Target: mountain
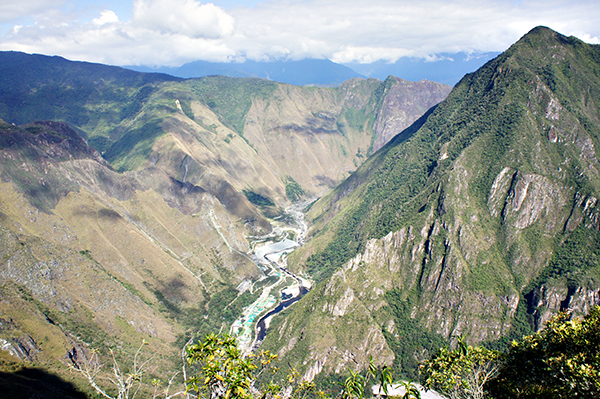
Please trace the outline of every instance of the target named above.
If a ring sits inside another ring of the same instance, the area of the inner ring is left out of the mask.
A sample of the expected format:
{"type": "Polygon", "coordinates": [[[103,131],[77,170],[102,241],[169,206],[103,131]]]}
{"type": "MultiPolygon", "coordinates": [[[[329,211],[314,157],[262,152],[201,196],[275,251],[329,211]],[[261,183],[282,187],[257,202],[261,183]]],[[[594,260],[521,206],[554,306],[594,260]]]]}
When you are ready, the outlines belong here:
{"type": "MultiPolygon", "coordinates": [[[[111,349],[119,349],[119,356],[126,356],[145,339],[151,351],[160,355],[157,364],[171,368],[173,349],[187,329],[198,330],[206,321],[197,314],[224,308],[224,299],[237,296],[230,275],[251,275],[257,273],[255,265],[243,256],[229,250],[221,237],[223,233],[232,244],[237,244],[230,215],[214,196],[194,186],[183,184],[162,173],[141,172],[135,176],[119,174],[69,126],[59,122],[42,122],[19,126],[0,122],[0,242],[1,342],[0,360],[3,366],[33,365],[51,370],[73,381],[69,365],[77,367],[92,356],[93,349],[108,354],[111,349]],[[222,230],[215,229],[211,220],[218,220],[222,230]]],[[[74,379],[78,386],[87,386],[83,381],[74,379]]]]}
{"type": "Polygon", "coordinates": [[[394,78],[382,82],[372,79],[353,79],[336,88],[302,88],[259,79],[238,79],[219,76],[185,80],[167,75],[138,73],[115,67],[72,62],[56,57],[47,57],[8,52],[0,54],[4,81],[0,85],[0,115],[5,121],[19,125],[35,120],[56,120],[68,123],[118,171],[130,171],[158,166],[178,180],[216,188],[225,183],[239,192],[250,190],[270,198],[278,205],[290,204],[285,192],[288,176],[300,184],[309,195],[321,195],[347,177],[372,151],[391,139],[394,130],[408,126],[428,108],[445,98],[450,88],[433,82],[409,82],[394,78]]]}
{"type": "Polygon", "coordinates": [[[369,77],[384,80],[389,76],[396,76],[405,80],[417,82],[423,80],[434,81],[454,86],[465,74],[475,71],[485,63],[498,55],[498,52],[469,53],[461,52],[457,53],[441,53],[426,59],[414,57],[403,57],[393,63],[383,60],[367,63],[356,62],[341,64],[335,63],[329,60],[307,59],[296,61],[278,61],[260,62],[254,61],[218,63],[205,61],[195,61],[176,67],[125,66],[125,68],[141,72],[163,73],[182,78],[194,78],[215,75],[220,75],[232,77],[256,77],[295,85],[336,86],[347,80],[357,77],[369,77]]]}
{"type": "Polygon", "coordinates": [[[393,63],[382,60],[371,63],[346,63],[344,65],[365,76],[384,80],[388,75],[397,76],[410,81],[419,81],[425,79],[442,83],[454,86],[464,75],[475,71],[485,63],[498,55],[498,52],[469,53],[463,52],[457,53],[445,53],[437,54],[427,59],[412,57],[403,57],[393,63]]]}
{"type": "Polygon", "coordinates": [[[183,78],[195,78],[214,75],[220,75],[232,77],[255,77],[294,85],[337,86],[350,79],[364,76],[345,66],[328,60],[312,59],[304,59],[297,61],[279,61],[259,62],[250,60],[240,63],[236,62],[222,63],[203,61],[196,61],[184,64],[180,67],[162,67],[154,68],[142,66],[127,66],[126,68],[142,72],[159,72],[183,78]]]}
{"type": "Polygon", "coordinates": [[[121,361],[132,355],[141,341],[146,340],[160,370],[174,370],[181,348],[190,336],[229,329],[245,307],[259,298],[261,289],[277,279],[258,266],[247,254],[253,246],[289,234],[281,229],[289,218],[283,209],[295,202],[323,195],[353,172],[376,148],[391,139],[393,129],[403,129],[447,95],[451,87],[431,82],[409,82],[391,77],[384,81],[354,78],[335,88],[300,87],[254,78],[207,77],[199,79],[182,79],[163,74],[146,74],[115,67],[70,61],[60,58],[6,52],[0,53],[0,242],[0,334],[2,371],[17,364],[42,365],[83,387],[87,384],[73,376],[68,366],[78,367],[96,351],[108,355],[113,349],[121,361]]]}
{"type": "Polygon", "coordinates": [[[290,269],[310,274],[320,283],[297,305],[272,323],[272,331],[263,344],[307,377],[338,373],[346,367],[366,367],[370,355],[379,362],[390,362],[406,376],[416,376],[418,362],[444,343],[455,342],[461,335],[468,342],[501,347],[511,339],[540,328],[551,315],[567,308],[580,315],[600,301],[600,239],[599,226],[600,171],[597,148],[600,144],[600,48],[540,26],[472,74],[466,75],[443,101],[385,145],[345,181],[313,205],[306,216],[312,224],[307,245],[291,254],[290,269]]]}
{"type": "Polygon", "coordinates": [[[149,96],[154,90],[154,86],[163,82],[175,82],[183,79],[161,74],[141,74],[121,68],[84,62],[73,62],[57,56],[32,55],[19,52],[0,52],[0,97],[2,104],[1,113],[4,120],[19,124],[29,123],[34,120],[62,120],[74,126],[85,126],[98,123],[98,119],[105,119],[110,123],[127,118],[129,114],[139,111],[139,105],[147,100],[149,96]],[[119,104],[120,108],[107,109],[106,107],[98,110],[99,104],[119,104]],[[93,101],[97,106],[95,112],[91,112],[88,104],[93,101]],[[129,88],[128,93],[123,87],[129,88]]]}

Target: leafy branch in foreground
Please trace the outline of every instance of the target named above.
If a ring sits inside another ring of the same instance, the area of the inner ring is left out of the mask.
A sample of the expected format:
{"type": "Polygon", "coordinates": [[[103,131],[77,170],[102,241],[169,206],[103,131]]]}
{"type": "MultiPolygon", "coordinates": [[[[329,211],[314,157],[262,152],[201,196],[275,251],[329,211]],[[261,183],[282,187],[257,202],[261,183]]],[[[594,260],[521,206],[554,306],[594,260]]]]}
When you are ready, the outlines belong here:
{"type": "Polygon", "coordinates": [[[447,395],[452,399],[477,399],[484,398],[507,399],[511,398],[528,399],[600,398],[600,306],[596,306],[583,318],[572,318],[571,313],[563,312],[548,321],[544,329],[514,342],[506,355],[480,347],[470,347],[460,340],[457,349],[442,348],[420,367],[425,388],[434,389],[447,395]]]}
{"type": "Polygon", "coordinates": [[[447,395],[452,399],[465,399],[469,398],[480,399],[486,397],[484,389],[486,383],[498,374],[501,363],[501,353],[481,347],[473,347],[466,344],[461,338],[456,349],[452,350],[446,347],[440,348],[436,354],[422,365],[421,369],[424,385],[428,389],[433,389],[447,395]]]}
{"type": "Polygon", "coordinates": [[[197,364],[199,372],[186,381],[187,385],[187,392],[191,391],[199,393],[199,397],[216,398],[228,398],[232,397],[244,399],[252,397],[250,389],[253,381],[253,371],[258,367],[248,358],[244,358],[233,336],[210,334],[201,342],[187,347],[187,359],[190,364],[197,364]]]}
{"type": "Polygon", "coordinates": [[[572,318],[571,314],[564,312],[549,320],[545,328],[534,334],[523,338],[520,342],[513,342],[501,372],[490,387],[491,394],[498,399],[513,398],[600,398],[600,307],[596,306],[583,318],[572,318]]]}
{"type": "MultiPolygon", "coordinates": [[[[113,352],[111,371],[113,375],[108,378],[103,371],[96,352],[76,370],[82,374],[99,394],[108,399],[134,399],[138,394],[147,395],[153,388],[153,398],[163,397],[169,399],[179,396],[202,399],[304,399],[308,398],[329,399],[323,391],[318,390],[314,382],[304,380],[293,367],[283,381],[273,381],[278,369],[274,364],[278,356],[267,351],[263,351],[245,356],[240,351],[235,337],[227,334],[210,334],[198,343],[187,342],[182,351],[183,367],[181,372],[172,373],[165,389],[161,391],[161,382],[156,378],[147,383],[142,382],[153,355],[142,361],[142,352],[145,342],[136,351],[128,373],[120,367],[113,352]],[[171,394],[170,391],[173,386],[181,386],[180,390],[171,394]],[[117,395],[110,394],[116,390],[117,395]],[[103,389],[102,385],[110,385],[103,389]]],[[[363,373],[349,371],[351,376],[346,379],[338,399],[362,399],[374,395],[378,397],[389,396],[390,388],[404,386],[403,399],[420,399],[420,392],[412,382],[394,382],[391,369],[385,365],[376,368],[371,357],[368,369],[363,373]]]]}

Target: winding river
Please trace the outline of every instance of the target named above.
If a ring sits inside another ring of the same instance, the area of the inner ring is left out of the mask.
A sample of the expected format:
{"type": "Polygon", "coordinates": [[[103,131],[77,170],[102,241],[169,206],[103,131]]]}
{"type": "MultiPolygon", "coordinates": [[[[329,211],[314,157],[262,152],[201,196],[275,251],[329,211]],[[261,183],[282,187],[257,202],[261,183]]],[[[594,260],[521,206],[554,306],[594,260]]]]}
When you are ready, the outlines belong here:
{"type": "Polygon", "coordinates": [[[253,243],[253,250],[248,254],[256,264],[264,273],[264,277],[258,281],[253,283],[248,281],[242,283],[245,289],[253,290],[258,285],[261,293],[256,301],[244,309],[242,315],[231,325],[231,333],[237,336],[238,343],[243,352],[249,353],[258,347],[266,335],[269,323],[273,316],[295,303],[311,289],[312,283],[308,280],[294,274],[287,269],[287,255],[304,243],[304,239],[307,228],[302,211],[311,201],[296,204],[285,211],[293,219],[295,223],[275,227],[272,234],[262,237],[256,237],[253,243]],[[291,236],[295,239],[287,238],[291,236]]]}

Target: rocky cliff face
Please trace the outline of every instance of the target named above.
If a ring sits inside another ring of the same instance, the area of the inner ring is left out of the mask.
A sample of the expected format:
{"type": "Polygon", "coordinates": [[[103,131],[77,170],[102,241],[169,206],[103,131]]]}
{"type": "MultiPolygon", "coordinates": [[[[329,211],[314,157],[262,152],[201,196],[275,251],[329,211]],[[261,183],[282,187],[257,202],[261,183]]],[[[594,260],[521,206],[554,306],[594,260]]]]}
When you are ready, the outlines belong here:
{"type": "Polygon", "coordinates": [[[442,101],[449,93],[451,88],[448,86],[442,86],[437,83],[428,81],[412,82],[390,76],[383,84],[383,90],[384,94],[382,103],[378,112],[374,127],[376,139],[373,144],[373,152],[377,151],[399,133],[412,124],[416,120],[415,116],[421,116],[430,108],[442,101]]]}
{"type": "MultiPolygon", "coordinates": [[[[550,315],[567,308],[580,315],[598,302],[600,290],[598,251],[597,199],[600,186],[598,162],[600,81],[599,46],[591,46],[544,28],[536,28],[503,54],[474,73],[465,77],[443,103],[396,137],[335,190],[314,205],[309,214],[313,219],[312,241],[294,256],[295,267],[320,272],[321,282],[302,305],[295,309],[269,338],[266,345],[285,354],[309,376],[315,367],[334,373],[338,362],[344,363],[344,351],[352,346],[355,360],[367,342],[374,348],[377,337],[386,336],[385,344],[379,347],[382,361],[388,360],[392,349],[397,366],[413,376],[415,363],[439,342],[451,342],[462,336],[474,343],[496,341],[538,329],[550,315]],[[334,337],[327,342],[327,351],[318,348],[319,338],[290,347],[289,340],[300,335],[313,338],[325,325],[325,317],[356,333],[349,347],[343,337],[334,337]],[[312,348],[311,356],[303,357],[306,348],[312,348]],[[378,325],[376,331],[367,330],[366,325],[378,325]]],[[[357,369],[367,364],[357,360],[357,369]]]]}

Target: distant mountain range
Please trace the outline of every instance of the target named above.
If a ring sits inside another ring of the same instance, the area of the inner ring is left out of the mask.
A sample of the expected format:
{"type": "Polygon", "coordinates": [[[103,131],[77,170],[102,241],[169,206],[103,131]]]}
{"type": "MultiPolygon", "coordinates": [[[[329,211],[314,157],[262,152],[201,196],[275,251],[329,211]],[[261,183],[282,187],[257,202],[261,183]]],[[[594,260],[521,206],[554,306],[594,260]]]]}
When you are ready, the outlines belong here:
{"type": "Polygon", "coordinates": [[[266,79],[278,82],[296,85],[337,86],[343,82],[352,78],[364,76],[345,66],[328,60],[310,59],[295,61],[280,61],[264,62],[248,61],[241,63],[218,63],[203,61],[196,61],[184,64],[180,67],[159,67],[155,68],[143,66],[127,66],[126,68],[141,72],[157,72],[183,78],[191,78],[218,75],[233,77],[252,77],[266,79]]]}
{"type": "Polygon", "coordinates": [[[276,61],[266,62],[246,61],[242,63],[219,63],[203,61],[196,61],[184,64],[180,67],[125,66],[129,69],[141,72],[159,72],[182,78],[190,78],[217,75],[233,77],[256,77],[296,85],[337,86],[345,81],[355,77],[369,77],[384,80],[389,76],[395,76],[408,81],[428,80],[450,85],[454,85],[466,74],[474,71],[499,53],[492,52],[473,54],[462,53],[452,54],[441,54],[429,61],[421,58],[411,57],[404,57],[393,63],[382,61],[371,63],[349,63],[344,65],[321,59],[307,59],[296,61],[276,61]]]}
{"type": "Polygon", "coordinates": [[[382,60],[371,63],[346,63],[344,65],[365,76],[376,78],[383,80],[389,75],[396,76],[409,81],[419,81],[425,79],[454,86],[464,75],[475,71],[488,61],[500,54],[497,52],[490,52],[470,54],[463,52],[453,54],[449,53],[438,54],[431,60],[413,57],[403,57],[393,63],[390,63],[382,60]]]}

